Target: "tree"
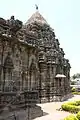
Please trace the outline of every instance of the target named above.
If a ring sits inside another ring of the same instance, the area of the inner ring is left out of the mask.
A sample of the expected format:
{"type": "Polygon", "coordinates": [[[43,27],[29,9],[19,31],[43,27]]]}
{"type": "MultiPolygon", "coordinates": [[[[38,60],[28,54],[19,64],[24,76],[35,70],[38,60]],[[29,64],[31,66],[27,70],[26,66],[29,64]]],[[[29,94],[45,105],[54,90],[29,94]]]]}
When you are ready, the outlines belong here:
{"type": "Polygon", "coordinates": [[[72,79],[76,79],[78,77],[74,74],[72,77],[72,79]]]}
{"type": "Polygon", "coordinates": [[[80,78],[80,73],[77,73],[73,75],[72,78],[73,79],[80,78]]]}

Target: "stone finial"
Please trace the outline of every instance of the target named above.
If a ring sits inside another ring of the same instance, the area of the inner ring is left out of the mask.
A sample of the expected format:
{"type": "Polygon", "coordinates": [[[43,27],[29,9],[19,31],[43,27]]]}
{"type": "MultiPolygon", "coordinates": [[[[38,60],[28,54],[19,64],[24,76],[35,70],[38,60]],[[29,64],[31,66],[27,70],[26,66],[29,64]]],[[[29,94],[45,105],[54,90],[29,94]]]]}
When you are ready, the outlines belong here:
{"type": "Polygon", "coordinates": [[[35,4],[36,8],[37,11],[38,9],[38,5],[35,4]]]}

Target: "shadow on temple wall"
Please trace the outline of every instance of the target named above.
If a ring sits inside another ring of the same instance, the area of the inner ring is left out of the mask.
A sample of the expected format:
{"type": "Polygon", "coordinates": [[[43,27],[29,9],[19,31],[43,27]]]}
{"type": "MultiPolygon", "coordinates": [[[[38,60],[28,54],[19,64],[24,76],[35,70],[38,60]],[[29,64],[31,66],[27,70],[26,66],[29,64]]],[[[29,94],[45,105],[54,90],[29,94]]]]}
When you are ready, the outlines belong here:
{"type": "Polygon", "coordinates": [[[36,104],[35,100],[33,103],[29,101],[27,102],[28,101],[24,98],[24,94],[20,93],[18,94],[17,92],[17,94],[13,92],[6,92],[2,93],[1,91],[0,96],[0,120],[29,120],[36,119],[34,118],[40,117],[44,115],[46,115],[46,113],[43,113],[43,111],[40,106],[36,105],[36,104]],[[29,116],[29,119],[28,118],[29,116]]]}
{"type": "Polygon", "coordinates": [[[71,92],[70,94],[69,94],[65,96],[63,101],[62,102],[68,101],[70,99],[74,96],[71,92]]]}
{"type": "Polygon", "coordinates": [[[35,107],[32,111],[31,109],[29,114],[28,115],[28,110],[24,111],[26,110],[22,109],[15,111],[9,112],[11,111],[8,112],[7,110],[6,112],[7,108],[5,111],[0,114],[0,120],[32,120],[38,118],[36,117],[41,117],[46,115],[48,114],[39,109],[35,110],[35,107]]]}
{"type": "Polygon", "coordinates": [[[45,116],[49,114],[45,112],[44,113],[43,111],[43,116],[45,116]]]}
{"type": "MultiPolygon", "coordinates": [[[[41,110],[41,107],[40,107],[36,105],[37,106],[24,110],[26,109],[22,108],[14,110],[10,110],[8,106],[5,106],[3,110],[1,111],[0,112],[0,120],[30,120],[38,118],[36,117],[41,117],[49,114],[41,110]],[[29,117],[29,118],[28,119],[28,117],[29,117]]],[[[16,106],[15,107],[16,109],[16,106]]]]}

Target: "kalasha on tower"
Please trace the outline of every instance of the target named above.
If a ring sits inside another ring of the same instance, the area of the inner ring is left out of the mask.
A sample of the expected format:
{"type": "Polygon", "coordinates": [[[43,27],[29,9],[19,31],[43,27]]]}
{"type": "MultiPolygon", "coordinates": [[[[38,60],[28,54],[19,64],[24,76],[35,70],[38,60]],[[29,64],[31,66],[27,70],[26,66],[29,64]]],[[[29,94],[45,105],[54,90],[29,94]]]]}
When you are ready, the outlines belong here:
{"type": "MultiPolygon", "coordinates": [[[[64,53],[63,49],[59,46],[60,44],[58,39],[56,39],[54,31],[43,17],[39,12],[38,9],[28,20],[24,25],[20,20],[15,20],[14,16],[12,16],[10,20],[6,20],[2,18],[0,18],[0,89],[1,93],[7,92],[8,93],[14,93],[28,91],[32,92],[37,91],[39,97],[38,98],[38,102],[43,103],[41,102],[61,101],[62,101],[70,97],[71,92],[70,91],[70,64],[68,59],[64,58],[65,53],[64,53]]],[[[6,100],[7,102],[7,97],[6,100]]]]}

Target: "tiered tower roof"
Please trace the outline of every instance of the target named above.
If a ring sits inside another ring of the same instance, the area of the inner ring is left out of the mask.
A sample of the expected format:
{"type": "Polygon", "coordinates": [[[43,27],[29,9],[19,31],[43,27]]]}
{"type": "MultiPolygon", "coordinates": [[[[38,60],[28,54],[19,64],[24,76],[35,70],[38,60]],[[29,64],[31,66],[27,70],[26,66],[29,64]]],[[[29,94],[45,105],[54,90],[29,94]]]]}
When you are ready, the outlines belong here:
{"type": "Polygon", "coordinates": [[[42,24],[48,24],[46,20],[44,18],[39,12],[40,11],[36,11],[28,20],[26,23],[26,25],[29,24],[36,22],[42,24]]]}

